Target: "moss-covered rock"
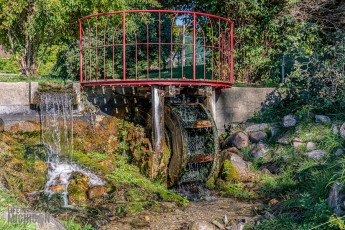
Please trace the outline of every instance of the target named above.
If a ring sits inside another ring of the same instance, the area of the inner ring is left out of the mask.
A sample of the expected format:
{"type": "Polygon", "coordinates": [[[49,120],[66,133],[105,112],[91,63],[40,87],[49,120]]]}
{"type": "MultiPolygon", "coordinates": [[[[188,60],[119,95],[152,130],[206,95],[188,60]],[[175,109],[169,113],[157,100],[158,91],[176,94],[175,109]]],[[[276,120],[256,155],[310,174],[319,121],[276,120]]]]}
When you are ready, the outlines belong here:
{"type": "Polygon", "coordinates": [[[230,160],[225,160],[223,166],[222,174],[222,178],[226,181],[232,181],[236,182],[240,181],[240,177],[238,172],[236,168],[235,168],[230,160]]]}
{"type": "Polygon", "coordinates": [[[87,203],[87,192],[89,188],[88,184],[89,178],[83,174],[78,172],[73,172],[71,176],[67,190],[68,190],[68,196],[69,204],[79,206],[87,203]]]}

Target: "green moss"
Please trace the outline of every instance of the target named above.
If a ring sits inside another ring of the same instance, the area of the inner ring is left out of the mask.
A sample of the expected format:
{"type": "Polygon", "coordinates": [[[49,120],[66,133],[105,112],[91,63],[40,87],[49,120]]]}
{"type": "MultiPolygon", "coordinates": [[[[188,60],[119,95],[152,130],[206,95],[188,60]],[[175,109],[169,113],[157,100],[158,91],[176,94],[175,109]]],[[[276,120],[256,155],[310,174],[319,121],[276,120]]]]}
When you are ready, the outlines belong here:
{"type": "Polygon", "coordinates": [[[212,177],[207,180],[205,185],[206,187],[207,188],[212,190],[215,189],[216,185],[215,187],[215,181],[214,177],[212,177]]]}
{"type": "Polygon", "coordinates": [[[225,160],[223,166],[222,174],[222,178],[226,181],[240,181],[240,177],[236,168],[235,168],[230,160],[225,160]]]}

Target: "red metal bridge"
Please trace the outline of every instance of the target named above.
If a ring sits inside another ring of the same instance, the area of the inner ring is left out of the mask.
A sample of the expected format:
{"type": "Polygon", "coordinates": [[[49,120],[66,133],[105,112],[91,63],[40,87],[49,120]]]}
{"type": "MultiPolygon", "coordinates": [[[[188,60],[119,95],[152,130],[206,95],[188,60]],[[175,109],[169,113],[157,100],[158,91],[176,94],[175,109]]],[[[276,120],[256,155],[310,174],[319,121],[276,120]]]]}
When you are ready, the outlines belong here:
{"type": "Polygon", "coordinates": [[[80,83],[85,86],[132,86],[155,85],[167,86],[171,85],[186,86],[211,86],[216,88],[229,87],[234,83],[234,23],[228,19],[204,13],[168,10],[129,10],[125,11],[112,12],[90,15],[79,19],[80,45],[80,83]]]}

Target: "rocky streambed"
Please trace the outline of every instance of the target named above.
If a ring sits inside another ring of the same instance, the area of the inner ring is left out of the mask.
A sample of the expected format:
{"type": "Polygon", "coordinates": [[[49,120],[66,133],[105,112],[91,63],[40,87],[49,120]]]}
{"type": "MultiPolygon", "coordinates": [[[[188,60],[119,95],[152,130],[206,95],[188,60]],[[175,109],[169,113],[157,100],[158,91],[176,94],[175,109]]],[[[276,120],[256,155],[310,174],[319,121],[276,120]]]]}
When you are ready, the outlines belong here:
{"type": "Polygon", "coordinates": [[[191,201],[187,207],[183,209],[177,207],[170,203],[163,203],[165,211],[159,211],[149,210],[138,214],[132,215],[122,218],[115,219],[108,224],[99,228],[103,230],[126,230],[142,228],[143,229],[162,230],[187,229],[193,229],[197,230],[202,229],[229,229],[236,230],[242,229],[245,223],[252,222],[256,216],[255,209],[261,203],[255,202],[245,202],[232,198],[226,198],[217,196],[213,196],[206,199],[197,201],[191,201]]]}

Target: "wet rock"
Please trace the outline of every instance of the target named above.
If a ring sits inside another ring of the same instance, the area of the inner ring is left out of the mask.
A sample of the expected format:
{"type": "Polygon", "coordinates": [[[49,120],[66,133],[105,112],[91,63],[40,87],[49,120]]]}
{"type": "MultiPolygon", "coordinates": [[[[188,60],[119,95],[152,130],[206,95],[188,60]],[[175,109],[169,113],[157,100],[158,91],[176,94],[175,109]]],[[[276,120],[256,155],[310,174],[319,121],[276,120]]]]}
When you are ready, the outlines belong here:
{"type": "Polygon", "coordinates": [[[40,132],[41,130],[40,124],[37,123],[32,121],[19,121],[9,127],[9,131],[13,133],[20,132],[40,132]]]}
{"type": "Polygon", "coordinates": [[[341,126],[339,130],[339,133],[342,138],[345,138],[345,121],[341,126]]]}
{"type": "Polygon", "coordinates": [[[213,224],[219,229],[224,230],[225,228],[225,226],[216,220],[215,220],[211,222],[213,223],[211,224],[213,224]]]}
{"type": "Polygon", "coordinates": [[[283,126],[286,127],[292,127],[296,125],[297,123],[297,116],[293,115],[287,115],[283,117],[283,126]]]}
{"type": "Polygon", "coordinates": [[[265,132],[261,131],[254,131],[256,132],[251,132],[250,135],[250,141],[253,143],[257,143],[267,138],[267,134],[265,132]]]}
{"type": "Polygon", "coordinates": [[[338,147],[334,153],[334,154],[336,157],[340,157],[340,156],[344,155],[344,151],[345,153],[344,148],[340,147],[338,147]]]}
{"type": "Polygon", "coordinates": [[[66,188],[66,185],[60,184],[62,185],[56,185],[51,187],[50,190],[51,191],[55,193],[58,192],[64,192],[66,188]]]}
{"type": "Polygon", "coordinates": [[[331,121],[330,117],[323,115],[315,115],[315,118],[316,122],[326,123],[330,123],[331,121]]]}
{"type": "Polygon", "coordinates": [[[237,148],[240,149],[248,146],[249,140],[247,133],[241,131],[230,135],[228,138],[226,138],[222,144],[222,148],[225,149],[232,146],[237,148]]]}
{"type": "Polygon", "coordinates": [[[250,153],[253,158],[256,159],[257,159],[264,156],[269,150],[268,146],[266,144],[262,143],[258,143],[251,151],[250,153]]]}
{"type": "Polygon", "coordinates": [[[99,186],[95,186],[89,189],[87,195],[88,193],[88,198],[90,199],[94,199],[99,198],[105,195],[106,195],[106,188],[104,186],[98,185],[99,186]]]}
{"type": "Polygon", "coordinates": [[[344,185],[338,181],[335,181],[332,186],[329,192],[329,195],[327,200],[328,204],[329,207],[332,208],[334,213],[338,215],[342,215],[345,213],[344,200],[345,199],[344,194],[344,185]]]}
{"type": "Polygon", "coordinates": [[[215,226],[212,224],[206,221],[202,220],[199,220],[195,221],[190,224],[188,229],[191,230],[216,230],[215,226]]]}
{"type": "Polygon", "coordinates": [[[81,205],[86,203],[87,201],[87,191],[89,188],[88,184],[89,178],[83,174],[78,172],[73,172],[71,176],[71,179],[67,189],[68,189],[68,194],[69,204],[74,205],[81,205]]]}
{"type": "Polygon", "coordinates": [[[338,135],[339,135],[340,129],[339,125],[335,124],[332,124],[331,131],[333,134],[338,135]]]}
{"type": "Polygon", "coordinates": [[[248,132],[253,132],[262,131],[269,128],[269,125],[266,123],[260,123],[262,124],[258,124],[252,125],[250,126],[245,129],[245,132],[250,133],[248,132]]]}
{"type": "Polygon", "coordinates": [[[321,159],[327,155],[327,152],[323,150],[315,150],[308,152],[304,153],[304,157],[305,156],[311,159],[321,159]]]}
{"type": "Polygon", "coordinates": [[[0,133],[4,131],[5,126],[4,122],[0,117],[0,133]]]}
{"type": "Polygon", "coordinates": [[[308,142],[307,145],[307,151],[312,151],[316,149],[317,147],[315,143],[313,142],[308,142]]]}

